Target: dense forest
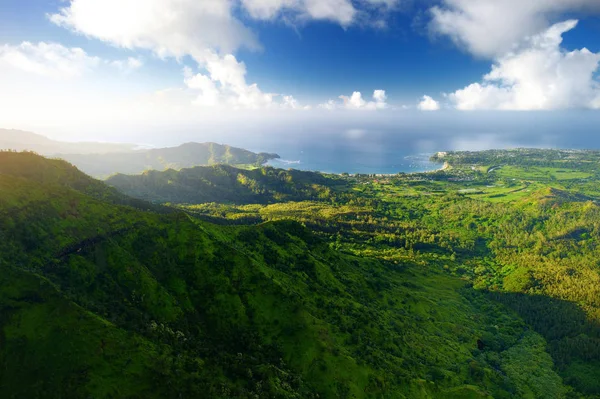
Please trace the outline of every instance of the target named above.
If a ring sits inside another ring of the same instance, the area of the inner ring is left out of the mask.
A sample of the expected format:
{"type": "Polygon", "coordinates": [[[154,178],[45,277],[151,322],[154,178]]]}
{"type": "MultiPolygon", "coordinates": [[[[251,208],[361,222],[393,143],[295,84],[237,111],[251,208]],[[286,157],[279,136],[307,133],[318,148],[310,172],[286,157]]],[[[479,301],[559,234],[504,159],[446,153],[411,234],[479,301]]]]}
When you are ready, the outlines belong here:
{"type": "Polygon", "coordinates": [[[107,179],[106,183],[131,196],[157,203],[197,204],[213,202],[242,204],[261,203],[269,203],[309,199],[314,200],[327,199],[339,192],[333,190],[348,185],[345,181],[330,175],[326,176],[319,173],[277,169],[269,167],[265,167],[248,170],[240,169],[227,165],[201,166],[179,170],[147,171],[140,175],[130,175],[118,174],[107,179]]]}
{"type": "Polygon", "coordinates": [[[31,153],[0,152],[0,268],[0,397],[30,397],[401,398],[600,398],[600,222],[599,155],[593,152],[541,150],[514,150],[473,153],[439,153],[434,159],[447,164],[444,170],[423,174],[338,176],[265,167],[246,170],[224,165],[111,177],[106,183],[92,179],[64,161],[47,159],[31,153]]]}

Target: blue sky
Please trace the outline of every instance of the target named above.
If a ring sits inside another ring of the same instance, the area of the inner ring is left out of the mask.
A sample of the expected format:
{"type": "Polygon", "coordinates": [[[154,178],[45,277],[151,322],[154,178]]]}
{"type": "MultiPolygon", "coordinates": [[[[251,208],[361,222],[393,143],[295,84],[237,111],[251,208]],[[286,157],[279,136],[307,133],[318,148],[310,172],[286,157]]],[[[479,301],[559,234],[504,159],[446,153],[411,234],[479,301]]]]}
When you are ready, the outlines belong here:
{"type": "MultiPolygon", "coordinates": [[[[475,58],[459,50],[446,39],[438,38],[432,43],[425,26],[418,26],[414,19],[427,8],[414,6],[407,9],[394,12],[387,20],[388,25],[385,29],[360,26],[343,27],[329,21],[314,21],[292,26],[282,21],[264,22],[241,16],[257,35],[263,48],[257,51],[242,50],[238,55],[248,66],[248,80],[258,82],[268,91],[281,91],[293,93],[299,98],[322,99],[356,90],[369,91],[382,87],[392,95],[407,102],[412,101],[423,95],[423,91],[434,93],[446,92],[475,80],[489,70],[489,62],[475,58]]],[[[126,57],[130,51],[117,48],[110,44],[75,34],[52,23],[47,17],[47,13],[55,13],[65,5],[63,1],[33,0],[5,0],[0,6],[0,42],[16,44],[26,41],[48,41],[61,43],[66,46],[84,48],[88,53],[108,58],[126,57]]],[[[151,69],[153,79],[169,84],[181,83],[181,65],[174,61],[156,60],[149,51],[135,50],[135,55],[140,54],[147,58],[146,67],[151,69]]]]}
{"type": "Polygon", "coordinates": [[[201,126],[205,129],[237,129],[250,113],[258,125],[324,121],[333,125],[349,119],[369,128],[391,118],[418,118],[419,113],[457,113],[456,118],[472,119],[472,112],[551,112],[600,108],[598,65],[600,61],[600,2],[593,0],[401,0],[4,0],[0,1],[0,83],[4,92],[0,126],[43,128],[54,131],[81,131],[81,126],[129,125],[128,130],[160,125],[201,126]]]}

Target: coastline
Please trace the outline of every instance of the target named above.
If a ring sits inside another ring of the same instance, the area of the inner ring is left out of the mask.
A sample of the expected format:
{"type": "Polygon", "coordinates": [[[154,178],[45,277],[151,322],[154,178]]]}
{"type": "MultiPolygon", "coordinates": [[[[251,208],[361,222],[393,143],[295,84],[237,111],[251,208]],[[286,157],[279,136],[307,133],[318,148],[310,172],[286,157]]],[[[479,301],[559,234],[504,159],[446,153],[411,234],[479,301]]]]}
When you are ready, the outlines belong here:
{"type": "Polygon", "coordinates": [[[350,177],[363,176],[388,177],[396,176],[400,174],[413,175],[434,173],[451,168],[447,162],[435,161],[431,161],[431,158],[435,153],[422,154],[409,154],[401,157],[400,159],[407,163],[394,162],[395,165],[388,167],[384,165],[376,166],[371,167],[363,163],[349,164],[345,165],[350,170],[360,170],[355,172],[340,171],[341,167],[338,165],[334,165],[309,159],[305,161],[300,160],[292,161],[283,158],[267,160],[262,166],[287,170],[291,169],[301,171],[319,173],[327,175],[346,176],[350,177]],[[401,165],[396,169],[396,165],[401,165]]]}

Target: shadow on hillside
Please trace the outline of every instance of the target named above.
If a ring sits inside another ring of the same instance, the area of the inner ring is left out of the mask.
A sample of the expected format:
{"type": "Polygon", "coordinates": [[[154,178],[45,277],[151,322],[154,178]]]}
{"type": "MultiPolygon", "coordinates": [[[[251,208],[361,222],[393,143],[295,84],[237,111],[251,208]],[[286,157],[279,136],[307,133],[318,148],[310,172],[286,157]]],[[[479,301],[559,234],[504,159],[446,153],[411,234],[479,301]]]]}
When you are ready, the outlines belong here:
{"type": "Polygon", "coordinates": [[[566,383],[575,387],[583,393],[595,395],[600,394],[600,323],[595,320],[591,320],[581,308],[574,303],[541,295],[531,295],[515,293],[487,292],[489,297],[507,306],[520,315],[527,324],[546,339],[548,346],[548,350],[566,383]]]}

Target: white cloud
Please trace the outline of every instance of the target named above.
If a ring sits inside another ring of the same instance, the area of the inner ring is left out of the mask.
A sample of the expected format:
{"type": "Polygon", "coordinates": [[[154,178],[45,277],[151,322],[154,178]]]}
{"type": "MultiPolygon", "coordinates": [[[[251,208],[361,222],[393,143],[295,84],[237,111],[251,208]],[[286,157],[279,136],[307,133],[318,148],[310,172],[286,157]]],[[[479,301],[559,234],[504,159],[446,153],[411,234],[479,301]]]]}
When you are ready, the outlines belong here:
{"type": "Polygon", "coordinates": [[[373,99],[374,99],[376,104],[385,104],[387,100],[387,98],[385,90],[375,90],[373,95],[373,99]]]}
{"type": "Polygon", "coordinates": [[[357,11],[350,0],[241,0],[241,3],[253,18],[267,20],[277,18],[283,13],[292,13],[296,19],[303,20],[315,19],[316,20],[328,20],[336,22],[344,26],[350,25],[353,21],[357,11]]]}
{"type": "MultiPolygon", "coordinates": [[[[293,97],[282,97],[278,94],[263,92],[256,83],[246,83],[246,66],[233,55],[239,48],[260,49],[259,44],[253,32],[236,17],[242,8],[251,18],[268,20],[277,18],[301,22],[311,20],[329,20],[345,27],[359,20],[364,21],[372,10],[394,7],[399,0],[364,0],[357,2],[349,0],[94,0],[68,0],[67,5],[54,14],[48,16],[52,22],[79,34],[98,39],[115,46],[130,49],[145,49],[153,52],[162,58],[173,57],[181,61],[187,55],[197,62],[197,71],[193,73],[188,70],[184,79],[185,87],[196,94],[194,104],[204,106],[230,106],[236,108],[302,108],[293,97]],[[355,6],[362,6],[359,11],[355,6]]],[[[375,91],[373,101],[365,101],[360,94],[356,108],[381,109],[387,106],[384,91],[375,91]]],[[[115,61],[110,64],[125,71],[133,70],[142,66],[133,59],[125,61],[115,61]]],[[[354,107],[351,100],[349,107],[354,107]]]]}
{"type": "Polygon", "coordinates": [[[112,66],[122,71],[128,73],[139,69],[144,65],[143,61],[139,58],[129,57],[125,60],[118,60],[107,62],[112,66]]]}
{"type": "Polygon", "coordinates": [[[301,108],[301,107],[296,99],[292,96],[288,95],[289,96],[283,96],[282,99],[282,107],[290,109],[297,109],[301,108]]]}
{"type": "Polygon", "coordinates": [[[241,2],[244,7],[253,18],[266,20],[276,18],[284,9],[297,9],[302,3],[298,0],[241,0],[241,2]]]}
{"type": "Polygon", "coordinates": [[[366,102],[362,97],[362,96],[361,92],[353,92],[353,94],[349,97],[341,95],[339,98],[342,99],[345,107],[348,108],[358,109],[363,108],[366,106],[366,102]]]}
{"type": "Polygon", "coordinates": [[[535,110],[577,108],[600,108],[600,83],[594,76],[600,63],[600,53],[593,53],[586,49],[567,51],[561,49],[562,34],[575,28],[577,21],[569,20],[552,26],[544,32],[528,39],[521,47],[498,58],[495,62],[490,73],[484,76],[482,83],[474,83],[451,94],[450,98],[459,110],[490,109],[513,110],[535,110]]]}
{"type": "Polygon", "coordinates": [[[356,12],[352,4],[349,0],[305,0],[305,4],[306,10],[309,16],[315,19],[324,19],[333,20],[339,22],[341,25],[346,26],[352,23],[356,12]]]}
{"type": "Polygon", "coordinates": [[[285,95],[281,96],[281,101],[279,105],[281,109],[300,110],[310,110],[313,108],[309,105],[301,105],[297,99],[290,95],[285,95]]]}
{"type": "Polygon", "coordinates": [[[400,3],[400,0],[366,0],[366,2],[372,5],[377,6],[383,6],[388,8],[392,8],[396,6],[400,3]]]}
{"type": "Polygon", "coordinates": [[[48,77],[59,78],[68,78],[77,77],[96,67],[101,63],[101,58],[90,56],[81,48],[68,48],[60,44],[40,42],[36,44],[28,42],[24,42],[19,45],[10,45],[6,44],[0,47],[0,66],[48,77]]]}
{"type": "MultiPolygon", "coordinates": [[[[71,0],[70,5],[59,12],[50,16],[51,21],[79,33],[94,37],[119,47],[134,49],[138,48],[150,50],[162,57],[175,57],[179,59],[189,54],[197,63],[201,73],[195,75],[187,69],[184,84],[197,94],[194,104],[204,106],[229,106],[235,108],[267,108],[273,106],[275,94],[262,92],[256,83],[250,84],[246,82],[246,66],[231,53],[241,47],[255,49],[259,47],[253,33],[232,15],[237,2],[233,0],[118,0],[71,0]]],[[[305,5],[314,18],[327,16],[310,7],[312,2],[306,0],[305,5]]],[[[136,64],[132,62],[126,65],[132,67],[136,64]]]]}
{"type": "Polygon", "coordinates": [[[206,49],[216,49],[224,53],[231,52],[241,47],[257,48],[258,44],[253,33],[231,14],[235,3],[230,0],[119,0],[71,0],[70,4],[58,13],[48,16],[52,22],[78,33],[93,37],[120,47],[132,49],[137,48],[149,49],[164,57],[170,56],[179,57],[189,55],[202,60],[206,49]]]}
{"type": "Polygon", "coordinates": [[[204,67],[208,73],[207,75],[202,73],[194,74],[189,67],[184,70],[186,86],[199,93],[193,104],[205,106],[221,106],[228,105],[234,108],[248,108],[252,109],[267,108],[272,105],[275,94],[262,92],[256,84],[247,84],[245,79],[246,69],[244,62],[240,62],[232,55],[227,55],[223,57],[214,54],[207,61],[204,67]]]}
{"type": "Polygon", "coordinates": [[[492,58],[510,51],[525,37],[540,33],[550,26],[553,19],[560,14],[567,12],[600,11],[600,2],[596,0],[443,0],[442,5],[431,8],[432,20],[429,28],[435,33],[448,36],[460,47],[478,56],[492,58]]]}
{"type": "Polygon", "coordinates": [[[435,100],[431,97],[427,95],[423,95],[422,99],[418,105],[417,106],[418,109],[422,111],[438,111],[440,108],[440,104],[435,100]]]}
{"type": "Polygon", "coordinates": [[[130,57],[124,60],[107,60],[94,56],[89,55],[81,48],[69,48],[57,43],[48,43],[42,42],[36,43],[24,42],[18,45],[12,45],[6,44],[0,47],[0,67],[8,68],[19,71],[46,77],[62,79],[80,77],[86,73],[104,66],[109,66],[127,73],[143,67],[143,63],[139,58],[130,57]]]}
{"type": "Polygon", "coordinates": [[[191,69],[186,67],[184,70],[185,79],[184,81],[187,87],[197,92],[197,96],[193,104],[204,106],[217,106],[220,102],[220,92],[216,85],[216,83],[207,76],[200,73],[194,74],[191,69]]]}
{"type": "Polygon", "coordinates": [[[318,108],[329,110],[333,110],[337,108],[338,106],[338,105],[335,101],[330,99],[325,103],[320,104],[319,103],[318,108]]]}
{"type": "MultiPolygon", "coordinates": [[[[363,99],[361,92],[355,91],[350,97],[342,95],[338,97],[344,102],[341,106],[348,109],[355,109],[374,110],[387,108],[387,97],[384,90],[375,90],[372,97],[374,101],[367,101],[363,99]]],[[[339,105],[330,99],[329,102],[320,105],[321,108],[330,109],[335,109],[339,105]]]]}
{"type": "Polygon", "coordinates": [[[234,56],[228,55],[224,57],[216,56],[208,61],[205,68],[208,72],[208,76],[202,73],[195,74],[189,67],[184,68],[184,82],[189,89],[196,93],[196,97],[193,103],[200,106],[219,107],[227,106],[236,109],[260,109],[271,108],[294,109],[306,109],[293,96],[287,95],[281,96],[274,93],[266,93],[261,91],[257,84],[247,84],[245,77],[246,69],[244,62],[238,62],[234,56]]]}

